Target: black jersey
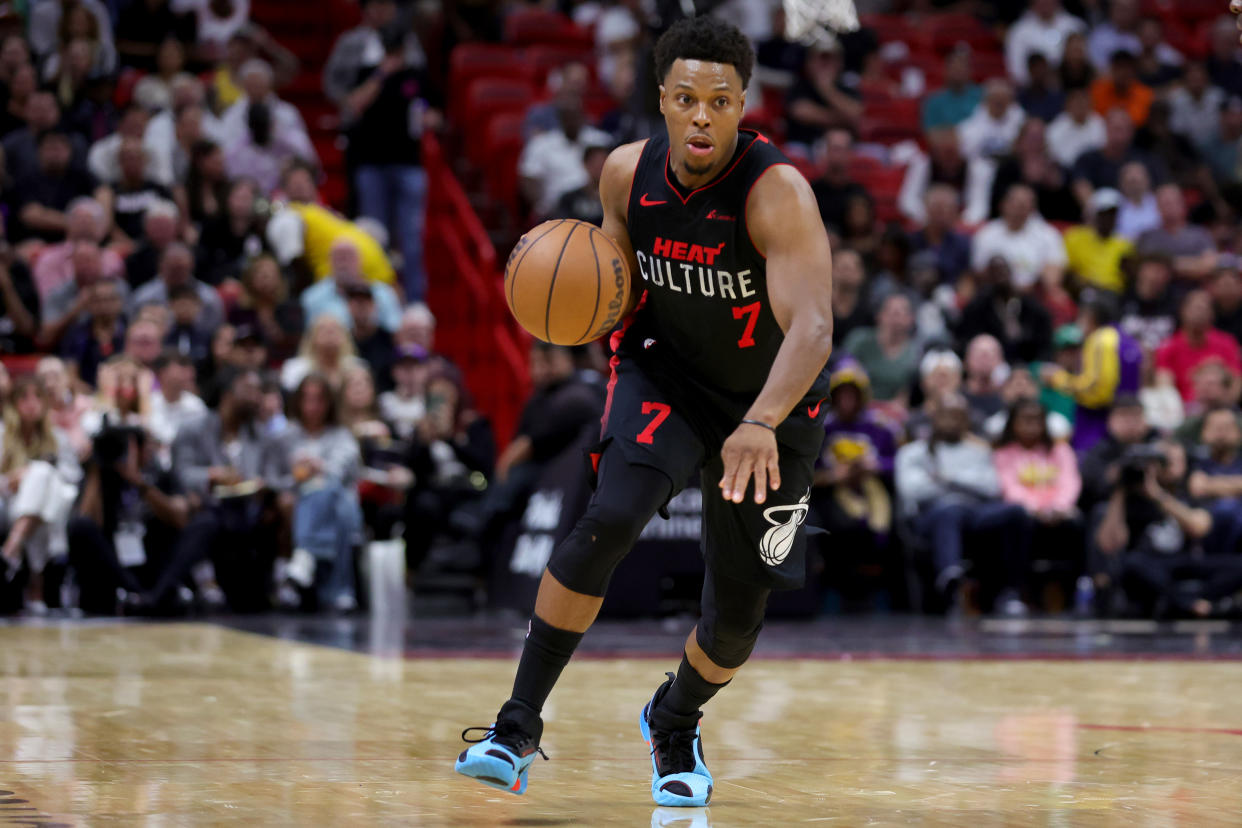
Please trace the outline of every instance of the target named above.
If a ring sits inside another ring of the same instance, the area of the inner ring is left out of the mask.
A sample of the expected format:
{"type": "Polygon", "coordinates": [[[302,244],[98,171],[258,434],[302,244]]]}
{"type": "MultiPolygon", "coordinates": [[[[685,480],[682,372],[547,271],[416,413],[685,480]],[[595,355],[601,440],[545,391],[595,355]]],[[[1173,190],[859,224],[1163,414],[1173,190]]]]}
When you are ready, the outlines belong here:
{"type": "Polygon", "coordinates": [[[677,182],[670,167],[669,141],[665,133],[647,141],[634,174],[627,211],[628,232],[638,261],[645,297],[625,332],[620,350],[653,373],[686,380],[749,403],[763,387],[784,337],[768,301],[765,258],[753,245],[746,226],[746,200],[754,183],[772,166],[790,162],[767,138],[752,130],[739,130],[736,150],[730,163],[713,181],[689,191],[677,182]]]}

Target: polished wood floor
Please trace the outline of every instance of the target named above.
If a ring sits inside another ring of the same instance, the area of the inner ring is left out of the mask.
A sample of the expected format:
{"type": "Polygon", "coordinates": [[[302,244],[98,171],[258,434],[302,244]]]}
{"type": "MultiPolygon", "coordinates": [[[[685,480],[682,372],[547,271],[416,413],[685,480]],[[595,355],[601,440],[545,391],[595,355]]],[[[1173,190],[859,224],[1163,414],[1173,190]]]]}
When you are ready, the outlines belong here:
{"type": "Polygon", "coordinates": [[[378,657],[203,625],[64,624],[0,629],[0,824],[151,825],[681,826],[886,825],[983,826],[1221,826],[1242,824],[1242,661],[756,660],[711,705],[703,726],[707,757],[718,781],[710,810],[654,809],[649,800],[649,765],[635,730],[637,711],[674,660],[584,660],[570,664],[550,705],[544,743],[552,761],[537,761],[527,796],[513,798],[452,774],[462,726],[486,723],[508,689],[513,663],[494,659],[410,659],[378,657]]]}

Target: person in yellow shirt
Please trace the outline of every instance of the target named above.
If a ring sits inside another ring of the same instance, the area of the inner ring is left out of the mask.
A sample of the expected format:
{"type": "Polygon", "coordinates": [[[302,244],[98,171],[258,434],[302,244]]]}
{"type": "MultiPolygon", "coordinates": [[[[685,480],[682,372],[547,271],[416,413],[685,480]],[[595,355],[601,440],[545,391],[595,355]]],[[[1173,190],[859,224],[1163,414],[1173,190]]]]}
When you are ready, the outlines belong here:
{"type": "Polygon", "coordinates": [[[1100,188],[1093,193],[1087,207],[1090,223],[1074,226],[1064,232],[1064,241],[1069,267],[1085,285],[1119,294],[1124,291],[1125,283],[1122,265],[1124,259],[1132,255],[1135,249],[1132,242],[1115,233],[1122,196],[1116,189],[1100,188]]]}

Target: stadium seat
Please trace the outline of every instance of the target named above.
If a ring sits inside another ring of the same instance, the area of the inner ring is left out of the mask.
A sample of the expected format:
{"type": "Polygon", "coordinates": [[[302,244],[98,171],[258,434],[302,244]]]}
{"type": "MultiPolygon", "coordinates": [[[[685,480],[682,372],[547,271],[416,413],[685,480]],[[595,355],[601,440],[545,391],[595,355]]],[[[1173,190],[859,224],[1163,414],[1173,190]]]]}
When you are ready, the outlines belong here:
{"type": "Polygon", "coordinates": [[[461,115],[455,102],[463,100],[471,83],[481,78],[493,77],[514,80],[524,80],[530,78],[530,70],[520,51],[508,46],[489,44],[478,44],[466,43],[455,48],[451,55],[448,99],[450,108],[448,115],[455,123],[461,115]]]}
{"type": "Polygon", "coordinates": [[[876,101],[867,103],[860,128],[860,140],[865,142],[886,143],[895,143],[905,139],[918,140],[921,136],[920,113],[920,102],[912,99],[896,99],[889,101],[876,101]]]}
{"type": "Polygon", "coordinates": [[[593,69],[593,51],[572,45],[553,44],[542,44],[528,47],[523,54],[532,81],[537,85],[542,86],[552,70],[572,62],[581,62],[593,69]]]}
{"type": "Polygon", "coordinates": [[[519,8],[509,13],[504,22],[504,41],[516,45],[556,44],[588,49],[594,49],[594,38],[591,32],[575,24],[563,14],[535,8],[519,8]]]}
{"type": "Polygon", "coordinates": [[[482,134],[489,119],[501,113],[524,113],[535,99],[535,89],[529,81],[517,79],[481,78],[472,82],[466,90],[458,124],[462,127],[466,137],[468,152],[481,147],[482,134]]]}
{"type": "Polygon", "coordinates": [[[508,210],[515,219],[519,217],[520,209],[517,165],[524,143],[522,131],[525,116],[521,113],[505,113],[492,118],[487,125],[484,143],[484,168],[487,192],[491,199],[508,210]]]}

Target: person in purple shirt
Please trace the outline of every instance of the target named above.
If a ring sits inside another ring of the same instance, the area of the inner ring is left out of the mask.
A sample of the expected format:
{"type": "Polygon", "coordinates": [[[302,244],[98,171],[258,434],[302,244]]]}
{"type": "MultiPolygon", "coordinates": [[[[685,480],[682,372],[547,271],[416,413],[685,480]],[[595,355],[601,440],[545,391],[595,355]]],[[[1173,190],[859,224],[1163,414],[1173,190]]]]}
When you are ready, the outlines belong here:
{"type": "MultiPolygon", "coordinates": [[[[867,407],[870,387],[868,375],[856,361],[844,359],[830,377],[831,411],[825,421],[825,440],[816,468],[810,503],[819,523],[833,535],[833,555],[824,581],[847,595],[858,593],[864,576],[878,569],[882,580],[890,580],[901,571],[893,557],[895,546],[891,541],[892,505],[890,490],[899,432],[878,410],[867,407]]],[[[882,584],[892,592],[894,584],[882,584]]]]}

